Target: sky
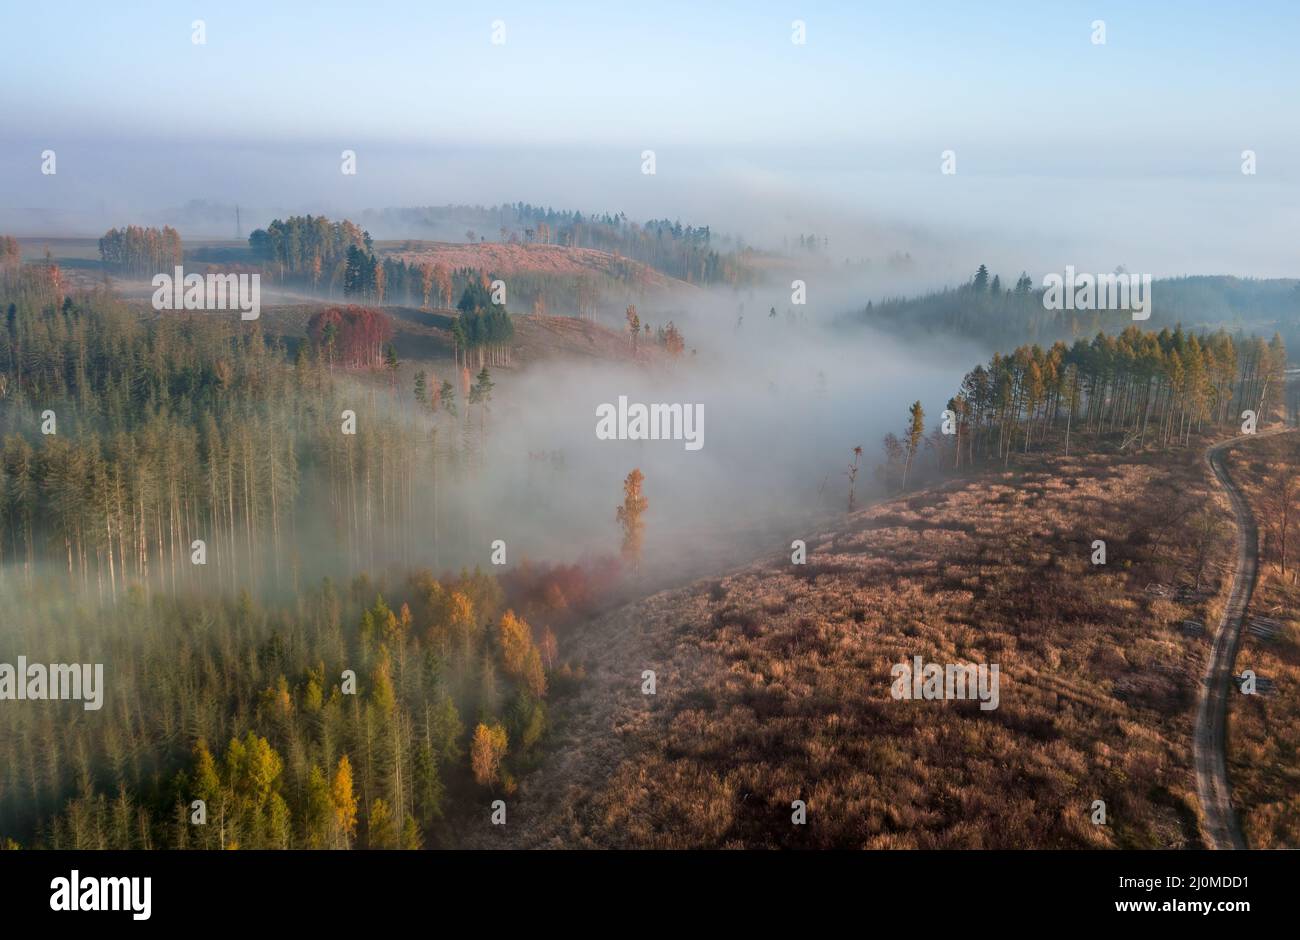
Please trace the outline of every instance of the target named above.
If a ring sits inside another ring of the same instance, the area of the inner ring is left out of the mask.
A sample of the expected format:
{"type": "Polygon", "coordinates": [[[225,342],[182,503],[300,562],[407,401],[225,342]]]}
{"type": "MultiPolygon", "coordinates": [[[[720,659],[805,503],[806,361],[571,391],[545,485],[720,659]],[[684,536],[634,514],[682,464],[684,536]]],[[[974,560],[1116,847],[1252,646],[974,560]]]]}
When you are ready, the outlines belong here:
{"type": "Polygon", "coordinates": [[[1060,249],[1102,263],[1142,264],[1159,273],[1186,273],[1216,266],[1254,274],[1295,273],[1290,242],[1300,207],[1300,147],[1294,100],[1300,81],[1293,45],[1300,26],[1300,3],[1254,3],[698,3],[173,2],[4,4],[0,34],[14,38],[0,58],[0,225],[22,228],[154,210],[202,199],[272,209],[352,211],[371,206],[524,200],[590,210],[621,209],[636,217],[676,216],[767,237],[817,223],[838,234],[857,227],[920,226],[934,242],[1001,239],[1008,254],[1070,238],[1060,249]],[[60,155],[57,177],[35,177],[45,148],[60,155]],[[344,149],[358,153],[358,176],[345,179],[337,168],[344,149]],[[657,154],[654,181],[641,174],[641,152],[657,154]],[[957,174],[940,176],[941,153],[956,153],[957,174]],[[1241,174],[1241,152],[1256,151],[1257,174],[1241,174]],[[195,45],[193,21],[202,19],[206,42],[195,45]],[[795,20],[805,24],[805,43],[792,42],[795,20]],[[1105,23],[1105,44],[1093,43],[1097,19],[1105,23]],[[492,43],[497,22],[504,25],[504,43],[492,43]]]}

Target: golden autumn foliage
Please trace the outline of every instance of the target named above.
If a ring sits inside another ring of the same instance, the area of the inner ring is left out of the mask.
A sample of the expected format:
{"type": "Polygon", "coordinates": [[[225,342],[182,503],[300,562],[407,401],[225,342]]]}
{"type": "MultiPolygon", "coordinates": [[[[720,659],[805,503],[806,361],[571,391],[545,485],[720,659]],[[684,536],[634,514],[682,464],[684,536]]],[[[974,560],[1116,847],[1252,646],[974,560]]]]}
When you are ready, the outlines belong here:
{"type": "Polygon", "coordinates": [[[345,753],[340,759],[330,789],[330,795],[334,813],[333,822],[346,841],[355,833],[357,821],[357,801],[353,788],[353,776],[351,763],[348,757],[345,753]]]}
{"type": "Polygon", "coordinates": [[[275,687],[264,690],[261,694],[259,705],[259,709],[262,713],[284,719],[290,718],[294,710],[294,703],[290,693],[287,678],[280,674],[275,687]]]}
{"type": "Polygon", "coordinates": [[[507,675],[523,682],[534,696],[541,697],[546,693],[546,681],[540,653],[532,638],[531,630],[527,622],[516,616],[513,610],[509,610],[503,615],[499,629],[499,641],[502,658],[507,675]]]}
{"type": "Polygon", "coordinates": [[[508,742],[505,728],[495,722],[490,726],[481,722],[476,728],[471,745],[471,764],[476,781],[481,785],[488,786],[495,784],[499,776],[501,762],[507,751],[508,742]]]}
{"type": "Polygon", "coordinates": [[[468,642],[475,629],[475,619],[473,603],[468,596],[460,591],[453,591],[449,600],[449,622],[451,635],[461,642],[468,642]]]}

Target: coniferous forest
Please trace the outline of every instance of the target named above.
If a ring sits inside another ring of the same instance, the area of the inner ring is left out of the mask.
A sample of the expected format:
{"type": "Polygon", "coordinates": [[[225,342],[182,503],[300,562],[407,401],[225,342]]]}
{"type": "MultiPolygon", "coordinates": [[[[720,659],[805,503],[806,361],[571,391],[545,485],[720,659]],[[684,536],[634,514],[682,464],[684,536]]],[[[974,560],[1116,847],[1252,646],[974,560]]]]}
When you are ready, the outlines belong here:
{"type": "MultiPolygon", "coordinates": [[[[148,317],[104,291],[65,295],[56,265],[5,267],[0,338],[0,561],[10,622],[0,660],[103,662],[112,680],[103,713],[84,711],[79,701],[0,711],[0,837],[10,845],[65,847],[408,847],[446,843],[445,807],[513,789],[546,734],[548,685],[563,688],[573,675],[558,663],[552,631],[584,594],[580,572],[536,572],[504,581],[477,571],[438,576],[420,566],[438,540],[438,481],[459,479],[481,459],[480,410],[491,406],[486,370],[457,407],[457,388],[445,380],[435,394],[398,408],[385,359],[357,354],[350,373],[335,368],[348,349],[369,350],[384,333],[383,313],[355,310],[320,325],[293,353],[253,325],[212,317],[148,317]],[[354,344],[347,340],[351,321],[364,323],[354,344]],[[199,800],[209,822],[194,826],[199,800]]],[[[446,510],[443,529],[464,536],[464,519],[446,510]]]]}
{"type": "Polygon", "coordinates": [[[987,366],[978,366],[965,376],[959,394],[949,402],[956,419],[954,463],[1003,458],[1017,447],[1027,451],[1050,431],[1062,430],[1065,450],[1069,449],[1069,435],[1119,433],[1124,446],[1144,446],[1148,440],[1163,447],[1188,443],[1192,434],[1240,420],[1237,410],[1250,410],[1257,417],[1270,415],[1282,401],[1287,350],[1278,335],[1270,343],[1259,337],[1188,333],[1180,328],[1145,332],[1132,325],[1117,336],[1097,335],[1090,342],[1079,338],[1072,346],[1059,341],[1046,350],[1036,345],[1024,345],[1005,355],[995,354],[987,366]]]}

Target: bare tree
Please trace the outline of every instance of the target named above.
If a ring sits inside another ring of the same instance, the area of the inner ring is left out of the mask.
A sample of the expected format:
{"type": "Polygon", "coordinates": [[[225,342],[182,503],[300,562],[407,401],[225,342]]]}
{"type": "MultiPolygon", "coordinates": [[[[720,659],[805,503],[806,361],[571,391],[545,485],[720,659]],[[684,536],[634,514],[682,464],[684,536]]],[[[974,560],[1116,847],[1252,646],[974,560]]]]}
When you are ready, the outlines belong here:
{"type": "Polygon", "coordinates": [[[855,496],[854,491],[856,478],[859,468],[859,459],[862,453],[862,448],[860,445],[853,448],[853,462],[846,471],[846,474],[849,478],[849,484],[848,512],[853,513],[855,506],[855,496]]]}
{"type": "Polygon", "coordinates": [[[1282,578],[1285,582],[1287,574],[1289,528],[1297,513],[1297,504],[1300,500],[1300,472],[1296,465],[1297,454],[1288,453],[1273,473],[1268,476],[1263,497],[1265,512],[1265,524],[1275,546],[1282,578]]]}

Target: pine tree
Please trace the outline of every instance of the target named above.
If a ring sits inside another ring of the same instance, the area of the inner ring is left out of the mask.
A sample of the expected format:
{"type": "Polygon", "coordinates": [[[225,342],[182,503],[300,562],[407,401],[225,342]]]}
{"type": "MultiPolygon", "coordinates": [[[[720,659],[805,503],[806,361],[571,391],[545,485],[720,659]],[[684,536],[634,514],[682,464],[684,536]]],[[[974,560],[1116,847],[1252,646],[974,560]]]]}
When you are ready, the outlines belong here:
{"type": "Polygon", "coordinates": [[[334,806],[329,784],[324,773],[318,765],[312,764],[308,774],[304,831],[307,847],[314,849],[322,849],[331,846],[331,829],[334,824],[334,806]]]}
{"type": "Polygon", "coordinates": [[[908,477],[924,433],[924,412],[920,401],[916,401],[909,408],[910,421],[908,431],[906,435],[906,455],[903,469],[902,490],[906,491],[908,477]]]}

